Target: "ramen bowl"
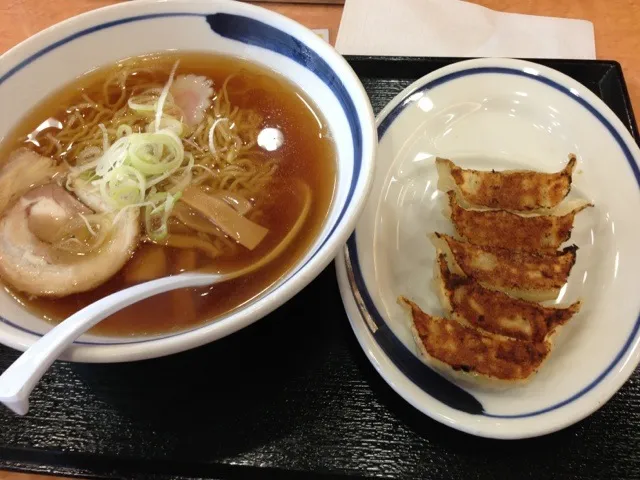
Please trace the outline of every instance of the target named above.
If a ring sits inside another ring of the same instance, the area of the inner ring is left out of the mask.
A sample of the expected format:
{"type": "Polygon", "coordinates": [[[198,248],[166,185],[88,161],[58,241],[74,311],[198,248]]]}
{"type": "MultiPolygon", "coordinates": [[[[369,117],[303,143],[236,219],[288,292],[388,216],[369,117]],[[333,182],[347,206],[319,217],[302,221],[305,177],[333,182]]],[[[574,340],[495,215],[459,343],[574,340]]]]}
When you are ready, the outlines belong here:
{"type": "MultiPolygon", "coordinates": [[[[80,337],[64,354],[64,360],[84,362],[113,362],[130,361],[167,355],[200,346],[230,334],[260,319],[287,301],[313,280],[331,261],[354,227],[371,185],[376,137],[373,114],[368,98],[358,78],[343,58],[314,33],[291,20],[267,10],[238,2],[218,1],[148,1],[142,0],[99,9],[67,20],[41,32],[15,47],[0,57],[0,104],[4,107],[0,122],[0,140],[5,141],[16,124],[45,99],[87,72],[113,64],[123,59],[162,52],[202,52],[240,58],[275,72],[304,92],[322,115],[336,151],[335,186],[332,199],[321,227],[307,248],[279,279],[254,298],[229,312],[188,329],[153,335],[110,336],[87,334],[80,337]]],[[[51,328],[52,324],[31,312],[5,289],[0,292],[0,343],[24,351],[51,328]]]]}

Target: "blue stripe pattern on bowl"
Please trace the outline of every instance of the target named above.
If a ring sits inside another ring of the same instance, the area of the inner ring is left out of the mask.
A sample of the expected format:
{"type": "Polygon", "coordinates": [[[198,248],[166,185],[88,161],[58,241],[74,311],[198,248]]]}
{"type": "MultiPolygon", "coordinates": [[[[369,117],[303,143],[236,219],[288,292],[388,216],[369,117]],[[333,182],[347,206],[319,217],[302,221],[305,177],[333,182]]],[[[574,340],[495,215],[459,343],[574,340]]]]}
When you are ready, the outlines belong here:
{"type": "MultiPolygon", "coordinates": [[[[289,34],[263,22],[248,17],[226,13],[205,14],[181,12],[172,12],[134,16],[103,23],[84,29],[55,42],[33,54],[10,69],[0,77],[0,89],[5,81],[27,66],[48,53],[71,42],[96,32],[128,23],[171,17],[199,17],[206,21],[213,32],[228,39],[263,48],[287,57],[313,73],[331,90],[342,107],[351,131],[354,156],[354,168],[346,200],[337,218],[325,240],[314,250],[310,258],[293,273],[279,288],[283,286],[311,261],[313,257],[327,242],[339,225],[349,208],[359,181],[361,171],[363,146],[362,129],[353,100],[339,77],[323,58],[299,40],[289,34]]],[[[93,342],[75,341],[76,345],[114,345],[146,343],[187,334],[202,327],[196,327],[182,332],[141,340],[114,342],[93,342]]],[[[40,334],[0,317],[0,321],[20,331],[39,337],[40,334]]]]}

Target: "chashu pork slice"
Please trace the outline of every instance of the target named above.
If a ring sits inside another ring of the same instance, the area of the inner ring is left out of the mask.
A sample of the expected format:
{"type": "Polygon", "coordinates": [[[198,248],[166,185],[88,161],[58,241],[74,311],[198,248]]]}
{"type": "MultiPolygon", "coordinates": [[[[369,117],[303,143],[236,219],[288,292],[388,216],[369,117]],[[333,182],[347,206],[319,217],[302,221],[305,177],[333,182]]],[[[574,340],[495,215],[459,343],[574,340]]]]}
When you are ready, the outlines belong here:
{"type": "MultiPolygon", "coordinates": [[[[103,243],[96,250],[84,255],[76,255],[60,249],[47,239],[46,231],[58,228],[79,215],[94,213],[87,206],[57,184],[49,183],[30,190],[16,200],[0,217],[0,277],[15,289],[36,296],[60,297],[93,289],[106,281],[119,271],[130,258],[138,244],[139,230],[138,211],[132,209],[125,211],[112,227],[103,243]]],[[[94,206],[100,206],[100,202],[94,199],[94,206]]],[[[90,194],[84,192],[85,197],[90,198],[90,194]]]]}
{"type": "Polygon", "coordinates": [[[449,191],[449,216],[460,237],[476,245],[505,248],[513,250],[534,252],[555,251],[566,241],[570,238],[575,216],[580,212],[591,205],[586,202],[581,202],[566,213],[522,215],[504,210],[489,210],[465,209],[459,204],[456,193],[449,191]]]}
{"type": "Polygon", "coordinates": [[[54,160],[48,157],[42,156],[26,148],[22,147],[10,154],[7,160],[0,170],[0,216],[4,212],[7,207],[12,204],[15,200],[34,187],[49,183],[60,171],[54,160]]]}
{"type": "Polygon", "coordinates": [[[529,170],[484,171],[468,169],[463,169],[450,160],[441,158],[435,159],[439,177],[438,188],[446,192],[453,190],[465,202],[465,206],[493,208],[518,211],[542,211],[553,208],[559,204],[568,194],[571,188],[572,177],[577,161],[575,155],[570,155],[568,164],[562,171],[554,173],[542,173],[529,170]]]}
{"type": "Polygon", "coordinates": [[[515,384],[525,382],[536,372],[550,353],[550,345],[546,342],[534,343],[491,334],[462,324],[454,320],[429,315],[421,310],[418,305],[403,297],[399,297],[399,303],[408,309],[411,319],[411,328],[422,358],[427,364],[443,374],[455,377],[455,379],[477,381],[492,380],[499,384],[515,384]]]}
{"type": "Polygon", "coordinates": [[[577,249],[575,245],[556,252],[541,254],[526,252],[517,252],[503,248],[478,246],[471,243],[458,240],[448,235],[435,233],[431,238],[437,250],[445,254],[448,263],[454,273],[474,278],[485,287],[503,292],[511,296],[526,300],[538,302],[557,298],[561,289],[566,283],[575,262],[577,249]]]}
{"type": "Polygon", "coordinates": [[[503,293],[485,288],[473,278],[452,273],[443,254],[439,254],[436,262],[435,275],[436,287],[443,308],[450,317],[464,324],[496,334],[517,339],[538,343],[549,339],[558,329],[572,318],[580,309],[581,305],[579,301],[565,308],[553,308],[511,297],[503,293]]]}

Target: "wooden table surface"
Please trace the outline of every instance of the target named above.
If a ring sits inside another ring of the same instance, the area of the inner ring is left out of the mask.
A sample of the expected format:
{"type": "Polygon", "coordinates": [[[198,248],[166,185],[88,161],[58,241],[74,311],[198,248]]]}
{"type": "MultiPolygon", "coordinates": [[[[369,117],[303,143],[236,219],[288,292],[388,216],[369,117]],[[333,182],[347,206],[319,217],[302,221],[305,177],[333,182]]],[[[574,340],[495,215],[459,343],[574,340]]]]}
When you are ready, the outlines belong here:
{"type": "MultiPolygon", "coordinates": [[[[594,23],[597,57],[601,59],[618,60],[622,65],[634,108],[640,110],[640,36],[636,27],[640,22],[640,0],[575,0],[563,2],[556,0],[474,0],[472,2],[500,11],[527,14],[586,19],[594,23]]],[[[118,2],[118,0],[58,0],[50,2],[45,0],[0,0],[0,53],[4,52],[26,38],[49,26],[74,15],[118,2]]],[[[331,43],[335,42],[342,12],[342,5],[315,5],[263,3],[264,7],[277,11],[294,19],[311,28],[329,28],[331,43]]],[[[0,471],[0,480],[50,480],[55,478],[0,471]]]]}

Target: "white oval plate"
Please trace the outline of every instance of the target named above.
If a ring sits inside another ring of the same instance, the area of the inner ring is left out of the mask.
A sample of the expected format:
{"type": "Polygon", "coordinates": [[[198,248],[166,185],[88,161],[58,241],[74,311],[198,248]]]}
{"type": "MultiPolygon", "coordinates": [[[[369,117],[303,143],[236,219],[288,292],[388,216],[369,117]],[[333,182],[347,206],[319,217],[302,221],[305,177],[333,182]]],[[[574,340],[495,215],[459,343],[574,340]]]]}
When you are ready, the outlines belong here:
{"type": "Polygon", "coordinates": [[[550,433],[581,420],[605,403],[626,381],[640,361],[640,295],[640,225],[637,220],[640,209],[640,150],[617,116],[587,88],[557,71],[532,63],[508,59],[481,59],[460,62],[433,72],[405,89],[377,117],[379,143],[373,191],[351,239],[336,261],[342,298],[357,338],[376,369],[395,390],[414,406],[437,421],[476,435],[498,438],[524,438],[550,433]],[[562,170],[570,153],[577,154],[578,164],[570,197],[590,199],[596,206],[578,214],[570,242],[579,246],[578,257],[566,287],[556,302],[564,304],[581,297],[583,309],[558,333],[551,356],[527,385],[498,391],[454,384],[438,375],[419,359],[409,327],[409,317],[396,301],[399,295],[407,296],[431,314],[444,314],[430,285],[436,252],[426,236],[433,231],[453,233],[451,224],[442,216],[445,195],[437,190],[436,155],[450,158],[466,167],[484,169],[528,168],[551,172],[562,170]]]}

